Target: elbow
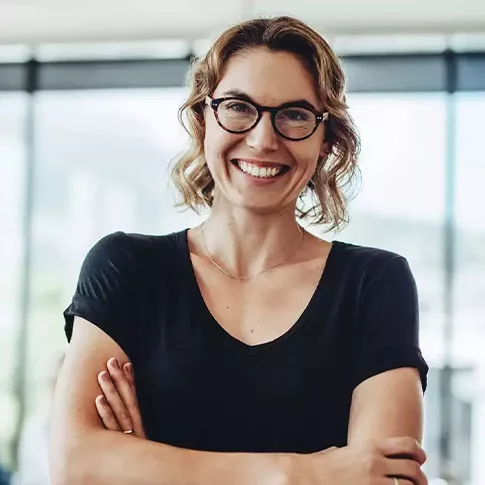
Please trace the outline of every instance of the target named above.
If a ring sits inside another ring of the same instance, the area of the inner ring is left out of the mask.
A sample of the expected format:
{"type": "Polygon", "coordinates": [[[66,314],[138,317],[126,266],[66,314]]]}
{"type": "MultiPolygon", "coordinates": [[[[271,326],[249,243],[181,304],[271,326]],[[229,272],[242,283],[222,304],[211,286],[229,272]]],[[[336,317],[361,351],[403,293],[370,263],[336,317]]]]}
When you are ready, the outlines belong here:
{"type": "Polygon", "coordinates": [[[50,473],[51,485],[78,485],[85,484],[85,473],[83,473],[82,466],[75,461],[67,460],[63,457],[51,458],[50,469],[50,473]]]}
{"type": "Polygon", "coordinates": [[[81,482],[76,482],[70,474],[69,474],[67,469],[60,467],[58,463],[50,466],[50,481],[52,485],[67,485],[69,484],[74,485],[81,482]]]}
{"type": "Polygon", "coordinates": [[[50,473],[51,485],[79,485],[85,483],[81,473],[74,471],[71,465],[66,464],[61,462],[61,460],[55,460],[55,463],[51,463],[50,468],[50,473]]]}
{"type": "Polygon", "coordinates": [[[87,476],[87,466],[83,451],[84,446],[65,443],[60,443],[53,441],[50,446],[49,461],[49,465],[51,485],[80,485],[88,483],[86,480],[87,476]]]}

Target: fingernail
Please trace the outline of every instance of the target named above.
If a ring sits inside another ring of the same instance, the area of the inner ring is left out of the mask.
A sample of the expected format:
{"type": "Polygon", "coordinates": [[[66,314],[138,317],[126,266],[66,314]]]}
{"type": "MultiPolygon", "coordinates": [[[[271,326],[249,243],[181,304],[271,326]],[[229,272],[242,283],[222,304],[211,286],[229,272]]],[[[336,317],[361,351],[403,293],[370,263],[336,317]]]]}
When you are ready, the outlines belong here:
{"type": "Polygon", "coordinates": [[[127,366],[129,372],[132,377],[134,377],[133,365],[130,363],[128,363],[127,366]]]}
{"type": "Polygon", "coordinates": [[[107,403],[105,398],[104,395],[100,395],[99,397],[98,395],[98,400],[101,405],[106,405],[106,403],[107,403]]]}
{"type": "Polygon", "coordinates": [[[105,381],[109,381],[109,376],[108,372],[104,371],[99,374],[99,375],[101,379],[105,381]]]}
{"type": "Polygon", "coordinates": [[[116,358],[113,358],[111,361],[112,364],[114,368],[119,370],[120,368],[119,364],[116,358]]]}

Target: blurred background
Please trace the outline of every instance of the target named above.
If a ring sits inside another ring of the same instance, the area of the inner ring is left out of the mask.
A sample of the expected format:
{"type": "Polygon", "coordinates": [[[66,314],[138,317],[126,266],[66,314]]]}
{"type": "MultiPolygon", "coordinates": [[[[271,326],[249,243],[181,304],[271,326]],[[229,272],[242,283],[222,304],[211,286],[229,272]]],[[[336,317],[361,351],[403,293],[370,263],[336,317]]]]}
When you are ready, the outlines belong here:
{"type": "Polygon", "coordinates": [[[431,483],[485,485],[485,154],[485,4],[482,0],[440,1],[341,0],[337,2],[270,0],[198,0],[117,2],[113,0],[0,0],[0,464],[0,482],[27,485],[47,485],[46,440],[51,390],[65,347],[62,312],[71,299],[85,252],[102,236],[113,231],[167,233],[198,223],[196,214],[175,211],[167,174],[170,161],[183,149],[187,137],[176,121],[177,110],[186,95],[185,78],[190,59],[204,53],[211,40],[228,25],[256,15],[291,14],[309,22],[329,41],[341,58],[348,77],[348,101],[362,137],[362,190],[351,206],[352,223],[342,233],[325,237],[394,250],[408,258],[418,283],[421,309],[421,344],[431,369],[426,397],[425,444],[429,457],[426,469],[431,483]]]}

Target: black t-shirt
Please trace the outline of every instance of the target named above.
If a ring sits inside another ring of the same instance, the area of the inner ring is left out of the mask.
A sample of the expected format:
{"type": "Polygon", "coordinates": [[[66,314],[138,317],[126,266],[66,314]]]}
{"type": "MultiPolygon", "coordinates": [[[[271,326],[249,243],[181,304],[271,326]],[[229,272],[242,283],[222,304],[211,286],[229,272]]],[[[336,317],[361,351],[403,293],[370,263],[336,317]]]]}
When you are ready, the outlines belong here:
{"type": "Polygon", "coordinates": [[[395,368],[414,367],[419,370],[424,391],[428,368],[418,347],[418,303],[415,283],[406,260],[395,253],[335,241],[318,285],[308,305],[296,322],[288,331],[271,342],[250,346],[233,337],[218,324],[205,304],[197,284],[190,258],[186,231],[163,236],[151,236],[117,233],[105,237],[94,246],[85,259],[72,303],[64,313],[66,336],[70,340],[74,316],[83,317],[99,327],[118,343],[133,363],[142,418],[149,439],[180,447],[212,451],[281,452],[314,452],[333,446],[344,446],[346,442],[352,391],[359,383],[372,376],[395,368]]]}

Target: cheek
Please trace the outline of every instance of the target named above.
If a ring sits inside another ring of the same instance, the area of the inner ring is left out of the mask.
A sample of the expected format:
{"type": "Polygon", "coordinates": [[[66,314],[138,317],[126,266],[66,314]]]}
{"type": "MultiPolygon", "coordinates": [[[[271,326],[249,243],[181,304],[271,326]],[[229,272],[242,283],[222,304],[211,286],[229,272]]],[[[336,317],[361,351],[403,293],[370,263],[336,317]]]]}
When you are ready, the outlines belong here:
{"type": "Polygon", "coordinates": [[[317,166],[319,158],[320,159],[322,152],[323,141],[322,137],[314,137],[316,138],[307,140],[308,142],[302,149],[301,155],[303,160],[305,161],[305,171],[311,172],[311,176],[312,176],[317,166]]]}
{"type": "Polygon", "coordinates": [[[300,172],[305,173],[310,172],[311,176],[316,168],[317,164],[320,154],[320,149],[319,145],[315,144],[309,144],[305,145],[295,146],[291,147],[290,152],[293,158],[296,162],[300,172]]]}
{"type": "Polygon", "coordinates": [[[221,144],[221,135],[222,134],[218,133],[217,127],[211,126],[211,124],[206,125],[206,130],[204,140],[204,152],[207,164],[212,169],[216,160],[220,156],[221,144]]]}
{"type": "Polygon", "coordinates": [[[229,151],[237,145],[241,141],[241,137],[226,132],[219,127],[215,121],[215,126],[209,122],[206,128],[204,140],[204,152],[207,163],[210,168],[212,167],[221,160],[225,160],[229,151]]]}

